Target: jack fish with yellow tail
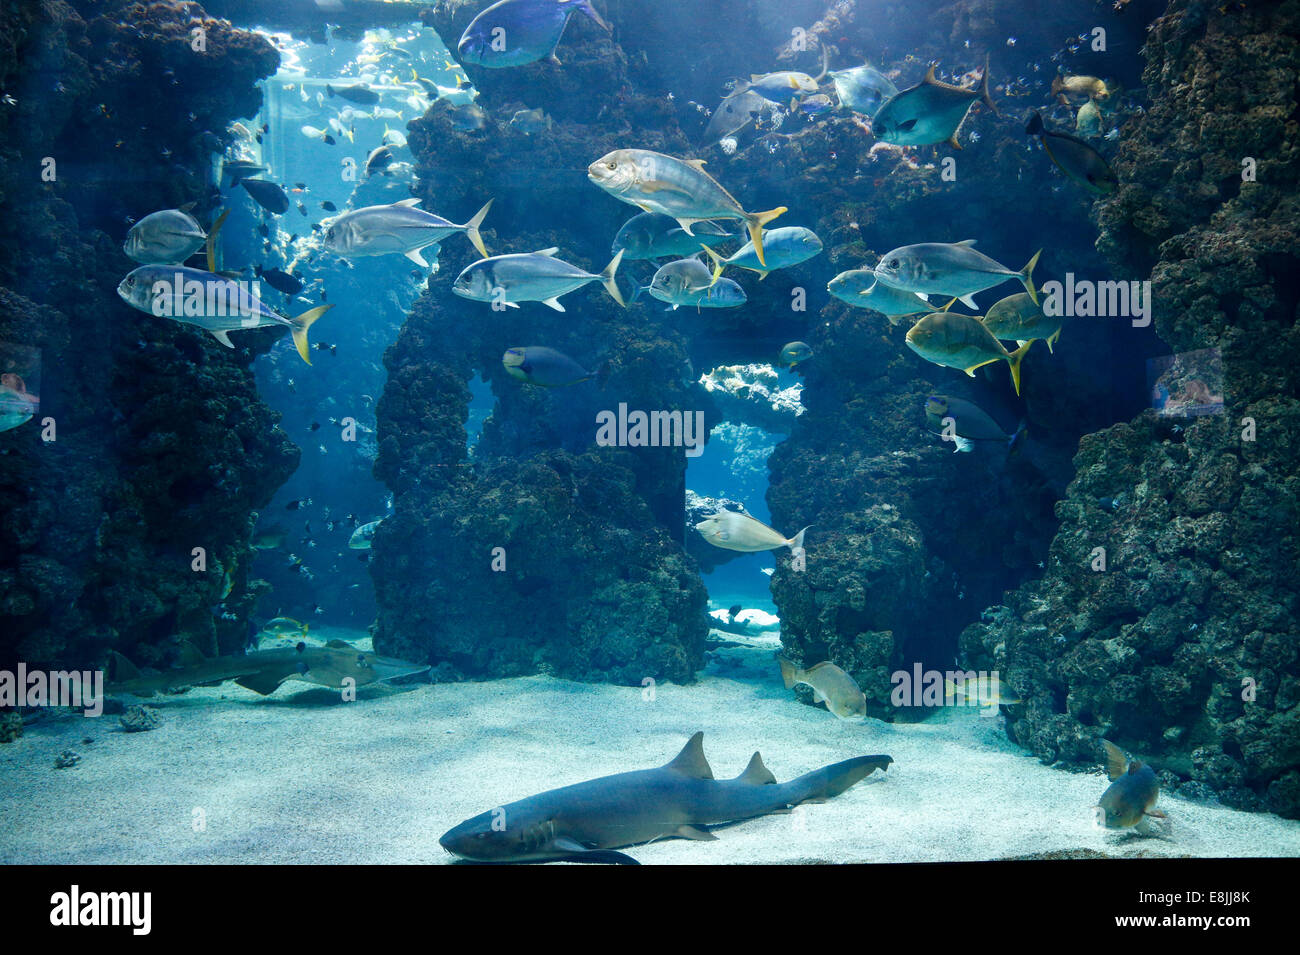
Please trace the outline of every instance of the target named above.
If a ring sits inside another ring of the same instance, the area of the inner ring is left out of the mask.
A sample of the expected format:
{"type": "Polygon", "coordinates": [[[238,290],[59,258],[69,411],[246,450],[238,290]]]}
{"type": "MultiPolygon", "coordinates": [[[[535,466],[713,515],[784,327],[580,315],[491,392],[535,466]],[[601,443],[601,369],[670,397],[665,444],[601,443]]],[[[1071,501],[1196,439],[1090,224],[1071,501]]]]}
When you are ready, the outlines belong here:
{"type": "Polygon", "coordinates": [[[764,212],[747,212],[720,184],[704,171],[702,160],[684,160],[649,150],[635,149],[619,149],[608,153],[588,167],[588,177],[594,184],[619,199],[648,212],[655,212],[675,218],[683,230],[692,235],[692,225],[706,220],[737,219],[746,223],[760,265],[766,267],[767,263],[762,243],[762,227],[788,210],[783,206],[764,212]]]}

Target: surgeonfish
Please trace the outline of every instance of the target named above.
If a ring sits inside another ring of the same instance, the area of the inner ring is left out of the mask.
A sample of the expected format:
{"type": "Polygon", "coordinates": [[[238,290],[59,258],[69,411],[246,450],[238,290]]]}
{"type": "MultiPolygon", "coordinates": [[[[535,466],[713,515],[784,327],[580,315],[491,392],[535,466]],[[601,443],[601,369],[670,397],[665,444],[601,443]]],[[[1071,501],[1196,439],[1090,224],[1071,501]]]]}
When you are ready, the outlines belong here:
{"type": "Polygon", "coordinates": [[[1118,184],[1117,178],[1103,157],[1091,145],[1071,135],[1047,130],[1039,112],[1034,110],[1027,123],[1025,130],[1026,134],[1039,138],[1048,157],[1066,176],[1098,195],[1105,195],[1114,191],[1118,184]]]}
{"type": "Polygon", "coordinates": [[[1038,297],[1032,281],[1032,273],[1042,251],[1037,252],[1021,271],[1013,271],[973,248],[977,240],[969,239],[954,243],[923,243],[897,248],[884,255],[874,269],[877,279],[885,284],[922,296],[933,294],[956,298],[969,308],[977,308],[972,296],[977,292],[993,287],[1011,278],[1019,279],[1035,303],[1038,297]]]}
{"type": "Polygon", "coordinates": [[[508,349],[503,355],[502,362],[507,373],[518,380],[543,387],[554,388],[577,384],[597,377],[598,372],[589,371],[564,353],[546,346],[520,346],[508,349]]]}
{"type": "Polygon", "coordinates": [[[804,535],[811,525],[802,529],[792,538],[786,538],[774,529],[745,513],[728,510],[722,510],[695,525],[695,529],[709,543],[719,548],[748,553],[772,550],[784,546],[797,553],[803,550],[804,535]]]}
{"type": "Polygon", "coordinates": [[[954,453],[972,451],[975,442],[985,442],[998,444],[1011,451],[1025,431],[1024,423],[1012,434],[1006,433],[993,418],[976,405],[963,399],[939,395],[927,396],[924,410],[928,429],[954,443],[954,453]]]}
{"type": "Polygon", "coordinates": [[[289,209],[289,199],[284,191],[278,184],[269,181],[251,178],[242,178],[239,183],[261,207],[276,215],[282,214],[289,209]]]}
{"type": "Polygon", "coordinates": [[[489,200],[467,223],[458,225],[431,213],[415,208],[421,200],[413,198],[388,205],[369,206],[346,213],[331,220],[325,231],[324,243],[327,248],[344,257],[366,256],[400,253],[422,268],[429,265],[420,254],[420,250],[438,243],[449,236],[463,231],[482,256],[487,255],[479,229],[494,200],[489,200]]]}
{"type": "Polygon", "coordinates": [[[589,0],[500,0],[480,12],[468,25],[457,44],[457,50],[461,62],[489,68],[504,68],[525,65],[546,58],[559,65],[555,52],[570,17],[575,11],[579,11],[607,31],[612,32],[610,27],[593,8],[589,0]]]}
{"type": "Polygon", "coordinates": [[[673,216],[688,234],[693,234],[692,225],[702,220],[737,219],[744,221],[755,245],[759,265],[767,266],[762,243],[762,227],[785,212],[787,207],[781,206],[765,212],[746,212],[726,190],[704,171],[702,160],[682,160],[664,154],[642,149],[619,149],[608,153],[588,167],[588,178],[599,187],[622,201],[635,205],[644,211],[673,216]]]}
{"type": "Polygon", "coordinates": [[[1106,828],[1117,829],[1135,827],[1147,817],[1167,818],[1164,813],[1154,808],[1159,796],[1159,785],[1153,768],[1138,761],[1130,762],[1119,748],[1107,740],[1101,740],[1105,751],[1108,777],[1112,782],[1099,799],[1099,821],[1103,821],[1106,828]]]}
{"type": "Polygon", "coordinates": [[[481,302],[499,302],[516,308],[519,302],[538,301],[557,311],[565,311],[558,298],[591,282],[600,282],[619,305],[626,306],[616,281],[616,273],[623,254],[619,252],[601,273],[593,274],[555,257],[556,247],[529,253],[503,255],[481,259],[462,270],[451,290],[462,297],[481,302]]]}
{"type": "Polygon", "coordinates": [[[791,371],[799,363],[810,359],[814,353],[811,347],[802,341],[795,341],[786,344],[781,350],[779,356],[780,365],[787,366],[791,371]]]}
{"type": "Polygon", "coordinates": [[[814,701],[825,704],[828,711],[842,720],[860,722],[866,718],[866,698],[856,681],[844,670],[830,662],[819,663],[805,670],[780,656],[778,660],[786,689],[791,689],[799,683],[812,688],[814,701]]]}
{"type": "Polygon", "coordinates": [[[931,65],[923,81],[916,86],[897,93],[882,105],[872,119],[872,133],[878,140],[896,145],[931,145],[945,142],[961,150],[956,133],[975,101],[983,101],[997,116],[997,110],[990,95],[988,57],[979,89],[967,89],[938,81],[935,77],[935,65],[931,65]]]}

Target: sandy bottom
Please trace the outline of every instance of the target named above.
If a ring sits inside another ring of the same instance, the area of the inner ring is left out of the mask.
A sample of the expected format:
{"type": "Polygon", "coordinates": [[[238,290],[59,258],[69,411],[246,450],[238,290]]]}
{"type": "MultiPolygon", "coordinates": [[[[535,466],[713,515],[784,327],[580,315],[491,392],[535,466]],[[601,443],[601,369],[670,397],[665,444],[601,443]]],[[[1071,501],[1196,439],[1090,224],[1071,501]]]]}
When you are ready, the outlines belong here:
{"type": "Polygon", "coordinates": [[[1300,823],[1162,796],[1160,806],[1170,817],[1169,832],[1152,837],[1095,828],[1092,810],[1107,783],[1102,773],[1074,774],[1048,768],[1008,743],[997,719],[954,710],[920,724],[844,724],[823,709],[801,705],[784,689],[771,654],[779,646],[774,633],[716,652],[697,685],[643,689],[579,684],[539,676],[490,682],[364,688],[355,702],[342,703],[337,693],[290,683],[266,699],[232,684],[159,699],[160,726],[151,732],[125,734],[115,718],[54,715],[28,726],[21,740],[0,747],[0,863],[421,863],[453,861],[436,842],[446,829],[474,814],[541,791],[611,773],[660,765],[674,756],[692,733],[703,729],[705,751],[717,778],[738,775],[756,748],[779,781],[854,755],[888,753],[896,762],[833,800],[721,828],[717,842],[668,840],[628,851],[643,863],[756,863],[959,861],[1041,856],[1300,856],[1300,823]],[[73,768],[55,769],[55,759],[69,748],[82,758],[73,768]]]}

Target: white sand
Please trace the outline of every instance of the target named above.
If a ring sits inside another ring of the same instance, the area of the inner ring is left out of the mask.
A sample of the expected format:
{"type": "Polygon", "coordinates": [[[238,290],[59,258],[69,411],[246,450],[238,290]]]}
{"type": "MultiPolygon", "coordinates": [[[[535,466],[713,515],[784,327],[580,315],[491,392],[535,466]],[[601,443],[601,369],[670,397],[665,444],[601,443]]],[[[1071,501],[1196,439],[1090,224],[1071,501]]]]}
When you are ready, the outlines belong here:
{"type": "Polygon", "coordinates": [[[783,687],[771,654],[777,642],[759,639],[753,647],[723,650],[694,686],[658,686],[652,700],[635,688],[578,684],[541,676],[492,682],[368,688],[346,705],[333,692],[292,683],[267,699],[232,684],[164,698],[157,730],[127,735],[114,717],[58,716],[29,726],[21,739],[0,749],[0,863],[416,863],[452,861],[436,842],[443,831],[471,815],[538,792],[598,776],[665,763],[697,729],[705,731],[705,751],[717,777],[739,774],[756,748],[779,781],[854,755],[888,753],[896,763],[832,800],[722,828],[717,842],[670,840],[628,851],[643,863],[844,862],[985,860],[1063,852],[1115,856],[1300,856],[1300,822],[1161,797],[1172,831],[1160,839],[1095,829],[1092,809],[1107,783],[1101,773],[1073,774],[1048,768],[1007,742],[996,719],[956,711],[924,724],[843,724],[823,709],[800,705],[783,687]],[[54,769],[54,759],[69,748],[83,757],[72,769],[54,769]],[[206,825],[196,832],[194,811],[201,810],[206,825]]]}

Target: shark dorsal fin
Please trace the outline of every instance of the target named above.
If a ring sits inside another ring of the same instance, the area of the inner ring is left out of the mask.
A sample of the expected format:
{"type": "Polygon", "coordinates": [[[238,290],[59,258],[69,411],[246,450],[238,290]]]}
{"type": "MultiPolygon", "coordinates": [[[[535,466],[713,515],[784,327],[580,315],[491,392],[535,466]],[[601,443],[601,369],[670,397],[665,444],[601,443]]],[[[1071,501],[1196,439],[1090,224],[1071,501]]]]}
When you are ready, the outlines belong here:
{"type": "Polygon", "coordinates": [[[1113,781],[1123,776],[1126,772],[1128,761],[1123,752],[1111,742],[1103,739],[1102,743],[1106,754],[1106,766],[1108,778],[1113,781]]]}
{"type": "Polygon", "coordinates": [[[714,779],[713,773],[704,755],[702,747],[703,731],[698,731],[693,735],[680,752],[666,767],[693,778],[714,779]]]}
{"type": "Polygon", "coordinates": [[[776,784],[777,780],[764,764],[760,752],[755,752],[744,772],[738,777],[738,781],[756,785],[776,784]]]}
{"type": "Polygon", "coordinates": [[[206,658],[190,641],[186,641],[181,644],[179,649],[178,660],[181,666],[194,666],[202,664],[206,662],[206,658]]]}
{"type": "Polygon", "coordinates": [[[140,679],[142,675],[137,667],[123,655],[110,649],[109,656],[111,675],[110,682],[117,683],[140,679]]]}

